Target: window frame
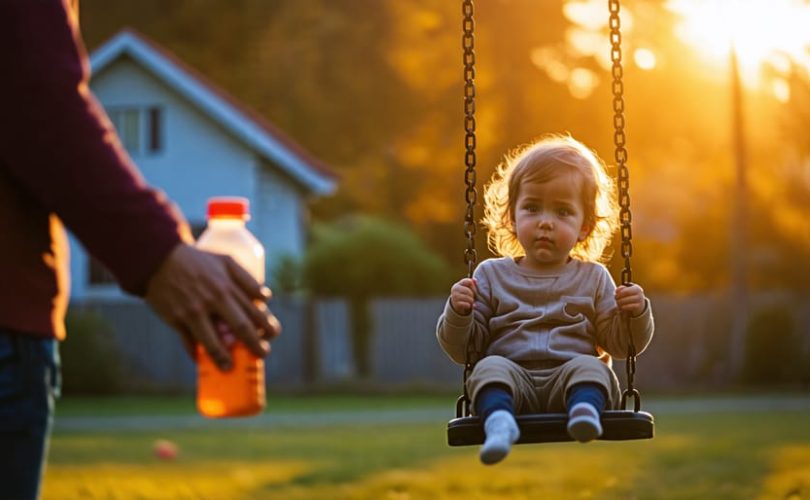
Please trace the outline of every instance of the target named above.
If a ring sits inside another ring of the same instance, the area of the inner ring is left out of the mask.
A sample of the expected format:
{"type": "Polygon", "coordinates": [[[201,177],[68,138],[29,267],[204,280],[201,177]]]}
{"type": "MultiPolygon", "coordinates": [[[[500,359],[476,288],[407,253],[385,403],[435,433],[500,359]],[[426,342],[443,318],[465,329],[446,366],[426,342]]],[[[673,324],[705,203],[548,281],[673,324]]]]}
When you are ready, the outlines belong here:
{"type": "Polygon", "coordinates": [[[118,105],[106,107],[106,112],[123,148],[133,157],[143,157],[154,156],[164,153],[166,144],[165,106],[157,104],[149,105],[118,105]],[[134,120],[134,125],[126,120],[134,120]]]}

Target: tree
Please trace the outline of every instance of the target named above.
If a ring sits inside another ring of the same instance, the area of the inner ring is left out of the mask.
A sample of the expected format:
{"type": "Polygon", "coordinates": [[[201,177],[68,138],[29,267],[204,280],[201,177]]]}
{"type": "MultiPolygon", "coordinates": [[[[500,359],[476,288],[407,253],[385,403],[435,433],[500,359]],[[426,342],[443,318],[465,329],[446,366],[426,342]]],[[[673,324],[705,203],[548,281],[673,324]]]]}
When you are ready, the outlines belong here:
{"type": "MultiPolygon", "coordinates": [[[[327,222],[360,212],[408,224],[428,246],[462,272],[464,193],[462,94],[461,7],[455,2],[380,0],[236,0],[227,3],[214,0],[82,0],[82,27],[91,50],[126,24],[136,27],[280,127],[339,172],[339,190],[335,196],[317,201],[311,208],[315,220],[327,222]]],[[[648,290],[692,291],[720,287],[729,280],[724,267],[712,264],[728,254],[726,232],[705,224],[726,224],[732,173],[727,68],[701,60],[700,54],[675,35],[676,17],[661,1],[627,0],[622,2],[625,109],[633,210],[634,268],[648,290]],[[634,61],[636,49],[648,49],[656,55],[656,67],[644,69],[634,61]]],[[[506,151],[548,132],[569,132],[596,150],[608,164],[613,163],[612,84],[608,60],[607,6],[604,2],[504,0],[476,2],[477,180],[482,186],[506,151]],[[589,92],[576,91],[575,75],[584,75],[589,92]]],[[[810,111],[807,68],[795,64],[786,79],[790,88],[790,101],[778,103],[763,89],[747,89],[751,190],[753,244],[759,247],[755,273],[771,277],[767,286],[796,287],[810,282],[794,273],[773,270],[777,260],[800,262],[809,260],[806,164],[810,151],[806,132],[810,111]],[[765,228],[774,223],[778,234],[770,241],[753,226],[765,228]]],[[[478,239],[479,256],[487,255],[483,234],[478,239]]]]}
{"type": "Polygon", "coordinates": [[[450,277],[446,264],[425,246],[411,230],[378,218],[368,217],[356,217],[331,224],[316,224],[313,233],[313,242],[305,257],[303,268],[305,284],[314,295],[347,297],[350,301],[353,329],[354,352],[360,376],[369,375],[369,347],[371,328],[367,302],[371,297],[444,293],[449,289],[450,277]]]}

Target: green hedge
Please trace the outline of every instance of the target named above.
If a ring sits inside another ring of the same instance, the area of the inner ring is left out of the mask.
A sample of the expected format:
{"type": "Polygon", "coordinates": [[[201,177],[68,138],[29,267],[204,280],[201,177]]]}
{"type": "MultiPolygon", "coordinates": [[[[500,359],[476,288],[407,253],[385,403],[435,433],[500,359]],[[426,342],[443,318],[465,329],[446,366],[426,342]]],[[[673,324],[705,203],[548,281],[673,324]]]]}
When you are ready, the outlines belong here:
{"type": "Polygon", "coordinates": [[[121,356],[113,342],[111,327],[95,312],[87,310],[69,311],[66,321],[67,339],[60,344],[60,352],[62,367],[62,386],[64,394],[100,395],[111,394],[120,389],[122,380],[121,356]]]}
{"type": "Polygon", "coordinates": [[[750,319],[747,330],[744,362],[742,374],[743,383],[757,385],[774,385],[799,383],[805,375],[806,366],[803,367],[801,338],[795,324],[793,312],[789,308],[776,306],[756,311],[750,319]]]}

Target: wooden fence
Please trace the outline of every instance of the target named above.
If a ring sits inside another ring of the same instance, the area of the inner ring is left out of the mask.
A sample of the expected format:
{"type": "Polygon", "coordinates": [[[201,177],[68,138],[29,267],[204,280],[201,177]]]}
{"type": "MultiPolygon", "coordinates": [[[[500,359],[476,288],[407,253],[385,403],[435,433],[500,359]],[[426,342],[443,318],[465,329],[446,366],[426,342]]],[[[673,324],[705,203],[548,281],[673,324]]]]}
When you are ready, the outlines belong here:
{"type": "MultiPolygon", "coordinates": [[[[637,384],[641,389],[668,390],[727,386],[738,378],[728,367],[730,308],[724,297],[696,296],[684,297],[658,296],[651,298],[656,322],[656,335],[649,349],[637,360],[637,384]]],[[[347,303],[339,299],[311,300],[283,297],[274,299],[270,306],[283,324],[284,332],[274,343],[265,367],[269,389],[304,390],[316,384],[351,384],[357,381],[351,338],[351,319],[347,303]]],[[[440,349],[435,338],[435,325],[447,299],[443,298],[377,299],[370,304],[372,330],[370,376],[362,383],[391,388],[414,386],[439,390],[461,387],[461,370],[440,349]]],[[[126,376],[125,390],[132,392],[141,390],[192,391],[194,386],[194,365],[184,351],[178,337],[143,304],[134,300],[123,303],[93,302],[71,305],[71,312],[96,311],[109,326],[126,376]]],[[[776,294],[758,296],[752,301],[751,314],[768,307],[779,307],[792,316],[798,338],[784,348],[803,357],[804,365],[810,366],[810,302],[807,298],[776,294]]],[[[624,365],[618,360],[614,369],[623,377],[624,365]]],[[[780,342],[780,332],[770,332],[774,342],[780,342]]]]}

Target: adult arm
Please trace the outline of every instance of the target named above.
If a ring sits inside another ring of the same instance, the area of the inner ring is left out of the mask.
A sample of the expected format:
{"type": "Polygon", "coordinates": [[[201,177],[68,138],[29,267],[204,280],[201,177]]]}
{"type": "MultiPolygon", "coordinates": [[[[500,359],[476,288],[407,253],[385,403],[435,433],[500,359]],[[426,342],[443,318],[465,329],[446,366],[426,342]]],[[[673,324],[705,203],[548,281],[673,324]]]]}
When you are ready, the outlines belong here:
{"type": "Polygon", "coordinates": [[[281,327],[263,305],[262,287],[230,259],[191,248],[186,222],[165,196],[148,186],[119,142],[111,124],[88,88],[89,67],[77,25],[64,0],[5,0],[0,3],[0,18],[5,22],[0,34],[0,64],[5,68],[0,83],[0,160],[16,184],[48,211],[56,213],[91,252],[111,270],[125,291],[145,297],[159,315],[182,334],[186,342],[200,341],[220,366],[228,366],[228,356],[213,330],[211,315],[219,316],[230,325],[235,334],[258,355],[266,355],[268,347],[261,339],[276,336],[281,327]]]}
{"type": "Polygon", "coordinates": [[[3,28],[0,32],[0,62],[4,69],[0,84],[0,147],[4,165],[15,182],[47,210],[57,214],[93,255],[111,270],[124,290],[137,295],[144,295],[149,278],[172,249],[183,240],[186,227],[182,217],[165,196],[148,186],[120,144],[113,128],[88,88],[89,67],[75,21],[65,3],[59,0],[4,0],[0,5],[3,28]]]}

